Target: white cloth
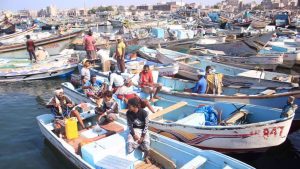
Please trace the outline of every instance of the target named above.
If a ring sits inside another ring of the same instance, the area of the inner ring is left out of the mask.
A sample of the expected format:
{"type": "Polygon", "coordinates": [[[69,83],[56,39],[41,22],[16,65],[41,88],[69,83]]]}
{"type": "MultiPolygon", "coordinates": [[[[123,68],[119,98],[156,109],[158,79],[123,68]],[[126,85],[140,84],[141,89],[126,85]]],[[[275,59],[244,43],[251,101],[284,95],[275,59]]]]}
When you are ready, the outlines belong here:
{"type": "Polygon", "coordinates": [[[124,85],[122,87],[118,88],[116,92],[114,93],[117,95],[123,95],[134,94],[135,92],[133,90],[133,86],[129,87],[128,87],[124,85]]]}
{"type": "Polygon", "coordinates": [[[91,75],[90,74],[90,70],[87,68],[83,67],[81,70],[81,76],[84,76],[86,80],[90,80],[91,75]]]}
{"type": "Polygon", "coordinates": [[[109,86],[109,90],[112,90],[113,83],[115,86],[115,87],[119,87],[124,85],[124,80],[122,76],[115,73],[112,73],[110,76],[109,83],[110,81],[109,86]]]}

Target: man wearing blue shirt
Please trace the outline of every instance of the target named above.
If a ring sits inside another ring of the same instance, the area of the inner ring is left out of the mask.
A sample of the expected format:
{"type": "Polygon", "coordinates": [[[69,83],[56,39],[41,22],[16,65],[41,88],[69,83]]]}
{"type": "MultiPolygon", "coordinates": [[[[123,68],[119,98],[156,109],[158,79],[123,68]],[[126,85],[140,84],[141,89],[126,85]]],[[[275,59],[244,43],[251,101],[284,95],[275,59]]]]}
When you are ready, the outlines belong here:
{"type": "Polygon", "coordinates": [[[200,94],[204,94],[206,93],[207,85],[207,80],[205,78],[205,72],[203,71],[198,70],[197,73],[197,75],[199,79],[198,81],[193,88],[189,89],[185,89],[186,92],[191,92],[200,94]]]}

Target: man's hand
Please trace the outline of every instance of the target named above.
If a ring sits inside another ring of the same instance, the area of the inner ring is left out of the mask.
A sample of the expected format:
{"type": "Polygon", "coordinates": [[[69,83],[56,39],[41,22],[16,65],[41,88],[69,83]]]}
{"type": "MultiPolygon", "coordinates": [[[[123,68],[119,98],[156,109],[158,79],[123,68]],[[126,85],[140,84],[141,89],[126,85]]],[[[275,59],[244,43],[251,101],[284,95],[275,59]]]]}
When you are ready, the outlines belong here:
{"type": "Polygon", "coordinates": [[[138,140],[138,144],[140,144],[144,141],[144,137],[142,137],[138,140]]]}
{"type": "Polygon", "coordinates": [[[66,105],[69,107],[73,107],[73,104],[69,103],[66,105]]]}
{"type": "Polygon", "coordinates": [[[134,141],[140,140],[139,136],[135,134],[133,137],[134,139],[134,141]]]}

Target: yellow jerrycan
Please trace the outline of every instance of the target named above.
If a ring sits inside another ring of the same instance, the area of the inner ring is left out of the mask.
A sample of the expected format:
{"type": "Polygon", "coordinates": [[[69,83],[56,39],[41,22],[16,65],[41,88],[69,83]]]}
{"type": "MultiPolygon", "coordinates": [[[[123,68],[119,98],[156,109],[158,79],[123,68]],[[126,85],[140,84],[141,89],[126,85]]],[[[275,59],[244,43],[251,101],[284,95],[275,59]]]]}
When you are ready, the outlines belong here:
{"type": "Polygon", "coordinates": [[[71,118],[69,118],[65,120],[65,131],[67,139],[73,139],[78,137],[78,134],[77,119],[73,117],[71,118]]]}

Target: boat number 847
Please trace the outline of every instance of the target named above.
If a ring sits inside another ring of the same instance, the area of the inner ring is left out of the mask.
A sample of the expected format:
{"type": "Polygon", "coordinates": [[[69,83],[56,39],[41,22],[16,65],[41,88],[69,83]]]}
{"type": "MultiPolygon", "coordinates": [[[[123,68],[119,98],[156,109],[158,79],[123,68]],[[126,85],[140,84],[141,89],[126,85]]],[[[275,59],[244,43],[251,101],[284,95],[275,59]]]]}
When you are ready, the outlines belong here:
{"type": "Polygon", "coordinates": [[[281,138],[282,134],[283,131],[284,127],[284,126],[279,126],[275,127],[265,128],[263,130],[263,136],[266,138],[272,136],[280,136],[281,138]]]}

